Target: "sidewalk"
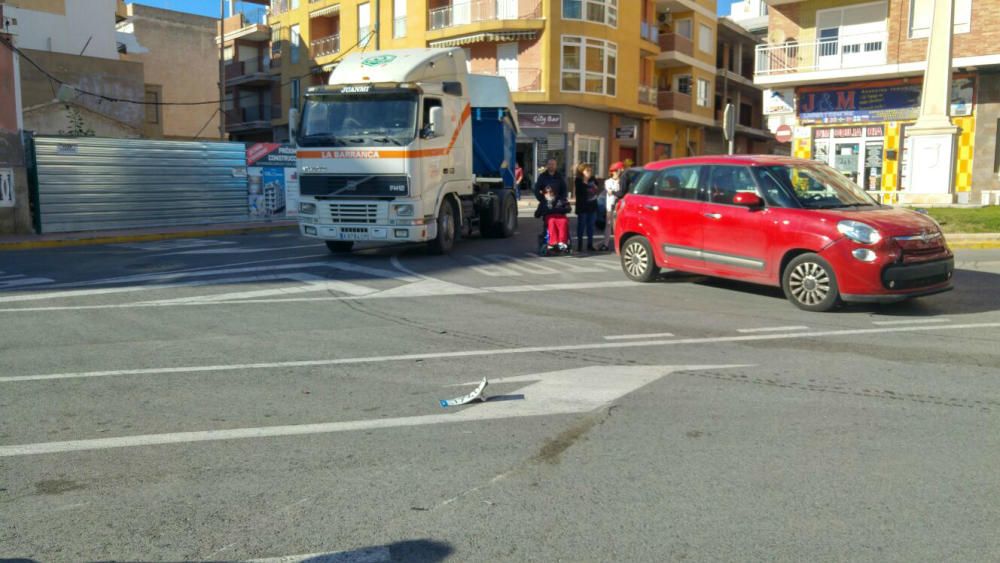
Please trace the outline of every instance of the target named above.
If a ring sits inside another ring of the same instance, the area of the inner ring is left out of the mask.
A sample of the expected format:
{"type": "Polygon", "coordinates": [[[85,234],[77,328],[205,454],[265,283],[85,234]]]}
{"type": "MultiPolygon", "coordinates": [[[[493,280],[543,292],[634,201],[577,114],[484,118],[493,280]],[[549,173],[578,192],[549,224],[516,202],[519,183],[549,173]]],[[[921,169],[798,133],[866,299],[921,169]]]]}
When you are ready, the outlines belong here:
{"type": "Polygon", "coordinates": [[[234,235],[269,232],[296,228],[297,224],[296,220],[281,220],[281,221],[230,223],[121,230],[62,233],[55,233],[39,235],[0,235],[0,251],[91,245],[112,244],[153,241],[171,239],[234,235]]]}

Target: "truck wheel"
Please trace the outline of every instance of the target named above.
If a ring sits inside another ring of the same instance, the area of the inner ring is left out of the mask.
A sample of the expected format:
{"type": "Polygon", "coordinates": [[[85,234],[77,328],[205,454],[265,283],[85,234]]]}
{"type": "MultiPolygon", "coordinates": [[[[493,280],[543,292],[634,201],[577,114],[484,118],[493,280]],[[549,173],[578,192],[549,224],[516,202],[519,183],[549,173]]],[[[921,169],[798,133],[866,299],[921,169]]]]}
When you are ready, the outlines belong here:
{"type": "Polygon", "coordinates": [[[437,223],[437,237],[428,243],[429,251],[433,254],[441,255],[449,253],[453,248],[456,240],[457,228],[454,209],[451,203],[446,199],[442,204],[438,214],[437,223]]]}
{"type": "Polygon", "coordinates": [[[347,253],[351,251],[353,247],[354,243],[353,241],[325,241],[325,243],[330,252],[335,253],[347,253]]]}
{"type": "Polygon", "coordinates": [[[516,201],[512,194],[507,194],[502,204],[500,222],[498,225],[497,234],[499,238],[509,238],[513,236],[517,228],[518,220],[518,210],[516,201]]]}

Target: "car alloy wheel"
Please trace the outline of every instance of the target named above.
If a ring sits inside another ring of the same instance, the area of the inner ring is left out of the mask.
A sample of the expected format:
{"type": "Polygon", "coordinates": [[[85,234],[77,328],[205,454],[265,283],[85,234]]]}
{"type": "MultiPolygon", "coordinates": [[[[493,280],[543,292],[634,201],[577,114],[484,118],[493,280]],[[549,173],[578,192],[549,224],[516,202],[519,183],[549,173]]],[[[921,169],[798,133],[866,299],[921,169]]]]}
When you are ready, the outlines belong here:
{"type": "Polygon", "coordinates": [[[649,282],[653,280],[659,272],[659,268],[657,267],[648,241],[644,237],[636,236],[626,241],[622,249],[621,260],[622,267],[626,275],[634,281],[649,282]]]}
{"type": "Polygon", "coordinates": [[[814,306],[822,302],[829,294],[831,288],[829,275],[821,265],[813,262],[805,262],[797,266],[790,275],[789,286],[794,297],[800,302],[807,305],[814,306]]]}

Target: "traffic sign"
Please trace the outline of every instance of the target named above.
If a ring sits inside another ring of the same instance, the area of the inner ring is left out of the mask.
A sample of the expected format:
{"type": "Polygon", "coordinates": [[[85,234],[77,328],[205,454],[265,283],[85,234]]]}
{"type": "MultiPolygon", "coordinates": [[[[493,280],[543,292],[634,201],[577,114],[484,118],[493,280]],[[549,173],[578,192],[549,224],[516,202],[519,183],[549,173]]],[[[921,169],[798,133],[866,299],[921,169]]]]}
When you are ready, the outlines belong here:
{"type": "Polygon", "coordinates": [[[775,137],[778,142],[783,143],[790,142],[793,136],[793,130],[789,125],[785,124],[780,126],[779,126],[775,132],[775,137]]]}

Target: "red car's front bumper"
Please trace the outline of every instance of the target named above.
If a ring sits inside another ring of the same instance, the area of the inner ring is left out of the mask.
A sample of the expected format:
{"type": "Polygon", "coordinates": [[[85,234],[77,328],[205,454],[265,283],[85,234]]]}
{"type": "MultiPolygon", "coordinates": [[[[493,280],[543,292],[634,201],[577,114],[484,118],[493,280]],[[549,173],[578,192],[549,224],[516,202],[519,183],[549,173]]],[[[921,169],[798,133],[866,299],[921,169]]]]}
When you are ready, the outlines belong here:
{"type": "Polygon", "coordinates": [[[850,302],[893,302],[952,290],[952,278],[954,270],[954,256],[943,243],[937,252],[928,254],[925,249],[921,250],[922,255],[912,251],[908,252],[891,239],[874,246],[861,245],[843,237],[819,253],[833,266],[842,300],[850,302]],[[875,253],[876,259],[868,263],[858,259],[852,253],[857,249],[868,249],[875,253]]]}

